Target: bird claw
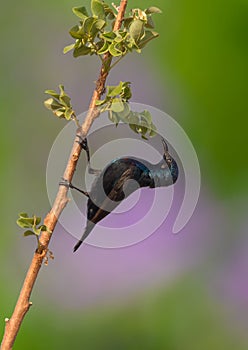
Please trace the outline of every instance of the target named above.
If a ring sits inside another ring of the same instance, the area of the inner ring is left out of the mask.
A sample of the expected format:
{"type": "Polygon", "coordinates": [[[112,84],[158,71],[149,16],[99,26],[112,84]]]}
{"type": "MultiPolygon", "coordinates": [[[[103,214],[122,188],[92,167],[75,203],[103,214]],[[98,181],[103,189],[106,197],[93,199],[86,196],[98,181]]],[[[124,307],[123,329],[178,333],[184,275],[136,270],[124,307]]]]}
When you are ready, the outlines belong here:
{"type": "Polygon", "coordinates": [[[77,135],[77,136],[79,139],[80,140],[76,141],[82,148],[83,149],[87,152],[88,152],[89,148],[88,147],[87,138],[83,138],[81,135],[77,135]]]}
{"type": "Polygon", "coordinates": [[[64,186],[68,188],[71,188],[72,186],[71,182],[70,182],[62,177],[62,179],[59,183],[60,186],[64,186]]]}
{"type": "Polygon", "coordinates": [[[82,149],[86,151],[88,163],[89,166],[88,169],[89,174],[96,175],[100,175],[101,171],[101,170],[91,168],[90,161],[90,156],[88,144],[87,142],[87,138],[83,138],[81,135],[77,135],[77,136],[79,139],[80,140],[76,141],[82,148],[82,149]]]}
{"type": "Polygon", "coordinates": [[[68,188],[74,189],[83,194],[87,197],[89,198],[89,193],[86,191],[82,190],[75,186],[70,182],[67,180],[63,178],[62,177],[62,181],[59,182],[59,185],[64,186],[68,188]]]}

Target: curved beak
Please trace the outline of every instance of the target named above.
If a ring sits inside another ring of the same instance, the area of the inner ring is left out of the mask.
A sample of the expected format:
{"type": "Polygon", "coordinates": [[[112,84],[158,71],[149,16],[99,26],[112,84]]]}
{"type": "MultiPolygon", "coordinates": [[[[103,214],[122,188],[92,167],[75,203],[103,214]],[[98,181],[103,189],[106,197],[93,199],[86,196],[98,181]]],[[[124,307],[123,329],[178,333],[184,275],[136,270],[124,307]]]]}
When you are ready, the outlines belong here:
{"type": "Polygon", "coordinates": [[[160,138],[162,139],[162,142],[164,150],[164,159],[169,162],[171,161],[171,157],[168,150],[168,146],[164,138],[160,138]]]}
{"type": "Polygon", "coordinates": [[[162,139],[163,149],[164,147],[164,153],[167,154],[168,152],[168,146],[164,138],[160,138],[162,139]]]}

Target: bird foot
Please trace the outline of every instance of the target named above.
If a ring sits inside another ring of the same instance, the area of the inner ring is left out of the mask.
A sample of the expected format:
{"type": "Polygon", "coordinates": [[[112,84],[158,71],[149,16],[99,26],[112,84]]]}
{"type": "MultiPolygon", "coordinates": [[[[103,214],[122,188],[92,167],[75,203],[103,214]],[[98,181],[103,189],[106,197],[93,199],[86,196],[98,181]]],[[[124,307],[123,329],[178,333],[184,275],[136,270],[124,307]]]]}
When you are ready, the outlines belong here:
{"type": "Polygon", "coordinates": [[[97,176],[101,174],[101,170],[97,169],[95,169],[91,168],[90,161],[90,156],[89,149],[87,141],[87,138],[83,138],[81,135],[77,135],[77,136],[79,139],[79,140],[75,142],[79,143],[83,150],[85,150],[87,155],[88,163],[88,173],[97,176]]]}
{"type": "Polygon", "coordinates": [[[77,135],[77,136],[79,139],[80,140],[76,141],[82,148],[83,149],[87,152],[89,152],[88,144],[87,142],[87,138],[83,138],[81,135],[77,135]]]}
{"type": "Polygon", "coordinates": [[[62,177],[62,181],[59,182],[59,186],[60,185],[64,186],[68,188],[74,189],[83,194],[87,197],[89,198],[89,193],[86,191],[82,190],[75,186],[70,182],[67,180],[63,178],[62,177]]]}
{"type": "Polygon", "coordinates": [[[72,183],[62,177],[62,179],[59,183],[60,186],[64,186],[68,188],[73,188],[72,184],[70,184],[72,183]]]}

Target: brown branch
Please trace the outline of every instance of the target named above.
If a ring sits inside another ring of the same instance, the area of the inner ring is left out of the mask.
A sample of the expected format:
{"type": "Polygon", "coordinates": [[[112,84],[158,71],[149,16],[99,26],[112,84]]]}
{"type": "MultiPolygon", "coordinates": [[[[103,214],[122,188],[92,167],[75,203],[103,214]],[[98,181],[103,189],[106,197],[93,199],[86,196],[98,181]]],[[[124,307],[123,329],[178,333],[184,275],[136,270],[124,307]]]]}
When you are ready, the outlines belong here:
{"type": "MultiPolygon", "coordinates": [[[[29,309],[32,304],[30,301],[30,297],[40,269],[48,251],[48,247],[52,234],[44,231],[41,235],[39,241],[39,247],[35,252],[27,273],[13,313],[10,319],[5,319],[5,331],[1,346],[1,350],[10,350],[13,346],[17,335],[24,318],[29,309]]],[[[104,57],[100,73],[91,100],[88,113],[82,126],[77,132],[77,135],[86,136],[94,120],[99,114],[98,110],[95,108],[96,102],[101,96],[104,90],[106,79],[109,73],[108,69],[111,63],[112,57],[110,54],[106,54],[104,57]]],[[[53,232],[60,216],[68,201],[67,195],[68,189],[64,186],[60,186],[54,203],[50,211],[46,216],[44,220],[44,223],[51,232],[53,232]]],[[[63,177],[69,181],[72,180],[81,151],[81,146],[76,142],[78,137],[75,137],[74,143],[71,152],[63,177]]],[[[124,16],[128,0],[121,0],[119,9],[114,26],[114,30],[118,30],[121,26],[122,20],[124,16]]]]}

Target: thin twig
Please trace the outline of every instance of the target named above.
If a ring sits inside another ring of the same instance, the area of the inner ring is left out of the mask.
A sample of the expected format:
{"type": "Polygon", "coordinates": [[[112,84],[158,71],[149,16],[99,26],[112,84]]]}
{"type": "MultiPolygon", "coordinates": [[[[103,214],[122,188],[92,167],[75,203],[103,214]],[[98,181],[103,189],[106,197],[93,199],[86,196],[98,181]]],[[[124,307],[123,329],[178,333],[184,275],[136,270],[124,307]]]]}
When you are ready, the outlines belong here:
{"type": "Polygon", "coordinates": [[[117,59],[110,67],[110,70],[118,64],[126,55],[126,53],[124,54],[117,59]]]}
{"type": "MultiPolygon", "coordinates": [[[[1,346],[1,350],[11,350],[14,344],[17,335],[24,318],[29,309],[32,304],[30,301],[30,297],[40,269],[48,251],[48,247],[52,234],[45,231],[41,235],[39,241],[39,247],[35,252],[27,273],[13,313],[10,319],[5,319],[5,331],[1,346]]],[[[104,90],[106,79],[108,75],[110,65],[111,65],[112,56],[108,53],[103,57],[103,62],[97,83],[90,102],[89,110],[82,127],[77,129],[77,134],[86,137],[95,118],[99,115],[99,111],[95,108],[96,102],[101,96],[104,90]]],[[[60,216],[68,201],[67,194],[68,188],[64,186],[59,186],[59,189],[53,205],[50,211],[44,219],[44,223],[50,232],[53,232],[60,216]]],[[[78,137],[75,137],[74,143],[71,152],[63,177],[71,183],[81,151],[81,146],[76,142],[78,137]]],[[[114,26],[114,30],[118,30],[121,26],[122,20],[124,16],[128,0],[121,0],[118,14],[114,26]]]]}

